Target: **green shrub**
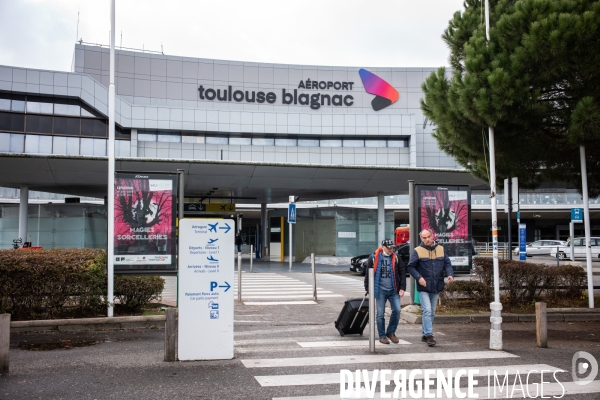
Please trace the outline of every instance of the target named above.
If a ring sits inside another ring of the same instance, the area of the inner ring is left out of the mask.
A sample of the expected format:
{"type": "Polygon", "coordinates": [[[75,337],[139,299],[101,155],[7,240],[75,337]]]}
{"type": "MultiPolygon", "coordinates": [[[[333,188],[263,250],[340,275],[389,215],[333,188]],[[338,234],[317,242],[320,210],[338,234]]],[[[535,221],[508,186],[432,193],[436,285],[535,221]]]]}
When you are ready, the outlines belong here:
{"type": "Polygon", "coordinates": [[[48,250],[0,250],[0,312],[12,313],[12,319],[53,318],[59,316],[64,307],[71,305],[82,296],[85,304],[86,300],[92,297],[97,298],[102,295],[102,287],[100,283],[104,274],[97,266],[103,252],[96,249],[52,249],[48,250]]]}
{"type": "MultiPolygon", "coordinates": [[[[544,296],[548,299],[556,300],[560,297],[579,298],[583,295],[587,281],[586,273],[582,268],[568,265],[555,266],[525,262],[514,260],[499,260],[499,270],[501,301],[505,304],[513,306],[523,303],[529,303],[540,299],[544,296]]],[[[473,260],[478,282],[482,284],[484,288],[480,289],[480,293],[490,292],[488,297],[492,302],[493,296],[493,258],[477,258],[473,260]]]]}
{"type": "Polygon", "coordinates": [[[165,282],[162,277],[153,276],[119,275],[115,277],[115,281],[114,292],[115,298],[119,300],[119,304],[116,306],[128,312],[137,312],[145,305],[154,300],[160,300],[160,295],[163,291],[165,282]]]}
{"type": "Polygon", "coordinates": [[[444,291],[440,293],[442,299],[442,303],[455,304],[457,299],[464,298],[474,299],[477,305],[483,305],[488,304],[491,300],[491,292],[489,287],[481,282],[469,280],[457,280],[447,284],[444,291]]]}
{"type": "MultiPolygon", "coordinates": [[[[106,253],[99,249],[50,249],[46,250],[0,250],[0,313],[10,313],[13,320],[20,320],[71,317],[85,317],[105,314],[107,289],[106,253]]],[[[116,276],[115,281],[115,292],[126,310],[137,310],[152,300],[158,299],[164,286],[164,280],[158,277],[142,276],[116,276]]]]}
{"type": "Polygon", "coordinates": [[[565,296],[572,299],[581,298],[584,290],[587,290],[587,283],[588,283],[586,271],[582,268],[577,266],[566,265],[561,267],[561,271],[559,285],[565,288],[564,291],[565,296]],[[586,289],[582,289],[582,287],[586,287],[586,289]]]}

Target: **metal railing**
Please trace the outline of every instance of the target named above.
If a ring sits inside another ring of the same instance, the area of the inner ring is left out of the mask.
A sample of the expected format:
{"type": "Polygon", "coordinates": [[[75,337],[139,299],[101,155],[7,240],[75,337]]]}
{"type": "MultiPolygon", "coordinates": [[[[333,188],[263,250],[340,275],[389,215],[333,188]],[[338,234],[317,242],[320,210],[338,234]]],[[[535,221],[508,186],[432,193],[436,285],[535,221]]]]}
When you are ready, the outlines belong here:
{"type": "MultiPolygon", "coordinates": [[[[493,247],[492,243],[480,243],[474,247],[476,252],[476,256],[489,257],[493,256],[493,247]]],[[[510,250],[508,243],[504,242],[502,243],[498,243],[498,255],[499,259],[508,259],[509,254],[510,250]]],[[[515,247],[517,246],[512,246],[515,247]]]]}

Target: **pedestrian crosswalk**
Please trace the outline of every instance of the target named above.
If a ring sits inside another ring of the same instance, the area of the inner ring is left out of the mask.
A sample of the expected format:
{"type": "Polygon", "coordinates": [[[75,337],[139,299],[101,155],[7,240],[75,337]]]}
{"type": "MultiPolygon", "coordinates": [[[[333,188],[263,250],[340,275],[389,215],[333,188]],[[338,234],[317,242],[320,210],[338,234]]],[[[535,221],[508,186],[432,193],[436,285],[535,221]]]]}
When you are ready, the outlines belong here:
{"type": "MultiPolygon", "coordinates": [[[[262,273],[258,274],[246,273],[242,273],[242,283],[241,287],[242,291],[242,301],[247,305],[269,305],[292,304],[316,304],[314,301],[306,303],[309,299],[313,299],[313,285],[292,277],[274,273],[262,273]]],[[[330,290],[326,290],[321,287],[317,287],[318,298],[330,298],[343,297],[343,295],[330,290]]],[[[239,286],[238,277],[236,274],[234,286],[235,292],[237,296],[239,286]]]]}
{"type": "Polygon", "coordinates": [[[363,278],[358,276],[347,276],[335,274],[319,274],[317,280],[319,285],[335,291],[342,291],[350,297],[362,297],[365,293],[363,278]]]}
{"type": "MultiPolygon", "coordinates": [[[[395,382],[393,377],[396,373],[406,378],[406,389],[399,389],[400,398],[426,398],[425,389],[428,384],[433,398],[465,398],[461,394],[469,393],[480,398],[519,398],[540,397],[540,382],[544,381],[543,396],[562,397],[566,394],[581,394],[600,393],[600,381],[594,381],[585,387],[573,384],[570,372],[549,364],[540,363],[524,364],[521,357],[508,351],[493,351],[482,349],[474,349],[470,351],[448,351],[456,348],[450,344],[430,348],[420,342],[421,336],[420,326],[402,326],[398,334],[402,339],[399,345],[376,345],[376,353],[368,352],[368,338],[360,336],[337,336],[332,329],[316,326],[294,327],[275,327],[272,332],[268,329],[236,333],[235,348],[242,365],[249,370],[259,386],[266,393],[264,397],[276,400],[369,399],[394,398],[395,382]],[[362,380],[358,394],[354,391],[356,385],[340,384],[342,374],[362,380]],[[391,382],[385,387],[384,395],[380,392],[381,382],[377,375],[385,369],[389,369],[387,376],[391,382]],[[412,387],[408,377],[416,371],[412,387]],[[469,384],[469,379],[474,379],[475,384],[469,384]]],[[[448,337],[436,330],[435,334],[441,338],[448,337]]]]}

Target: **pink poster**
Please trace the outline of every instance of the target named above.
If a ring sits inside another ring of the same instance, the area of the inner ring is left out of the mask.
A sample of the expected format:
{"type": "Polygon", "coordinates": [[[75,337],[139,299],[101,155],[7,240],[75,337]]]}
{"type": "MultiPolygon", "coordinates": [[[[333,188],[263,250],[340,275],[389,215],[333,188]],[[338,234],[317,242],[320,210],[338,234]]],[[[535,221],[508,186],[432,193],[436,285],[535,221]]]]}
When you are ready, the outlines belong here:
{"type": "Polygon", "coordinates": [[[444,246],[454,265],[459,266],[469,265],[469,260],[472,250],[470,231],[470,193],[469,188],[451,187],[420,186],[418,193],[420,230],[427,229],[432,231],[435,239],[438,243],[444,246]]]}
{"type": "Polygon", "coordinates": [[[124,174],[120,173],[115,180],[115,213],[114,236],[115,256],[114,265],[120,269],[161,269],[175,266],[175,253],[176,249],[174,220],[175,204],[175,178],[171,175],[158,175],[124,174]]]}

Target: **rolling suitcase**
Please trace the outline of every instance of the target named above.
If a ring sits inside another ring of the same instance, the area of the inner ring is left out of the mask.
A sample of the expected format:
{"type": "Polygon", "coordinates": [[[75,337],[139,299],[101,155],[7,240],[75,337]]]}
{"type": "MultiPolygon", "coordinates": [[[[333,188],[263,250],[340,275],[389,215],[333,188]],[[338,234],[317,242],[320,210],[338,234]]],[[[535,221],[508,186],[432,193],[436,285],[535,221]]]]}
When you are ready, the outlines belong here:
{"type": "Polygon", "coordinates": [[[358,334],[362,335],[365,327],[368,322],[369,310],[369,301],[366,295],[364,298],[355,298],[346,300],[343,308],[335,324],[336,329],[338,330],[341,336],[348,334],[358,334]]]}

